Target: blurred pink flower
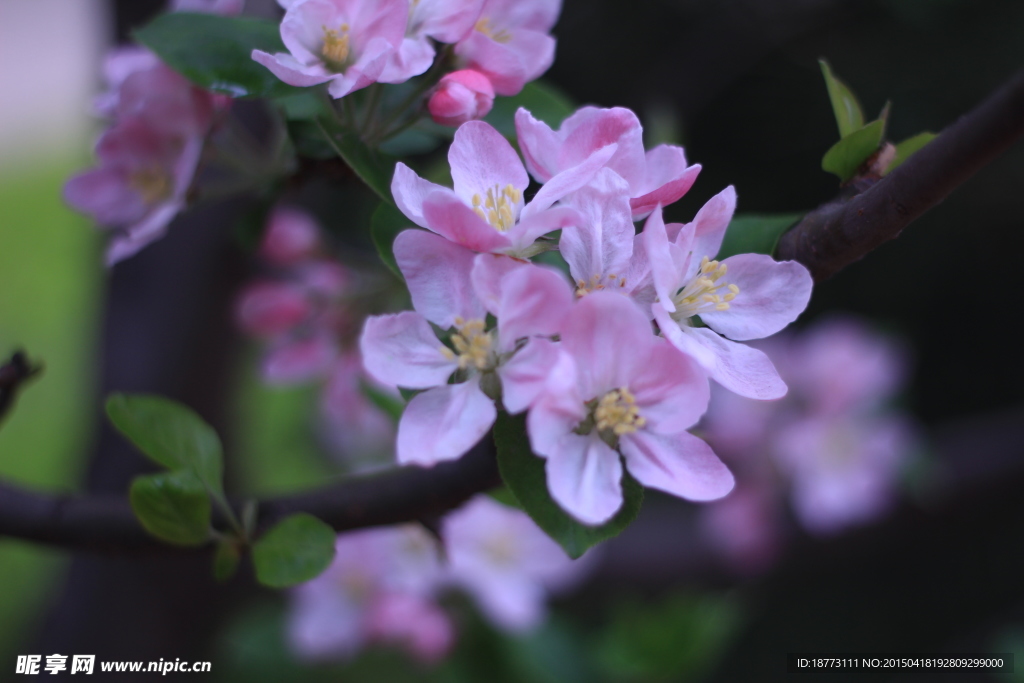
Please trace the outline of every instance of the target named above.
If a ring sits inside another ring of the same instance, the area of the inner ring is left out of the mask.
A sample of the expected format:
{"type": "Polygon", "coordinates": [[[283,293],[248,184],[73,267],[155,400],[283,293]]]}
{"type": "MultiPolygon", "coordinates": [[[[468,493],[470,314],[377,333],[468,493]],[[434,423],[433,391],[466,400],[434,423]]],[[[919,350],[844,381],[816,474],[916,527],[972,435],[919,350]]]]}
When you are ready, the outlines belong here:
{"type": "Polygon", "coordinates": [[[267,68],[288,85],[304,87],[327,83],[331,97],[338,98],[376,82],[399,83],[427,69],[430,63],[417,60],[405,65],[398,64],[395,59],[404,39],[410,6],[408,0],[304,0],[289,3],[280,30],[282,39],[289,52],[274,55],[258,50],[252,51],[252,58],[267,68]]]}
{"type": "Polygon", "coordinates": [[[245,0],[174,0],[171,7],[172,11],[181,12],[193,12],[210,13],[222,15],[238,15],[244,10],[245,0]]]}
{"type": "Polygon", "coordinates": [[[706,410],[709,394],[708,381],[698,366],[653,333],[648,319],[634,303],[618,294],[597,291],[576,302],[561,328],[560,358],[528,416],[528,433],[534,452],[546,459],[547,484],[554,500],[571,515],[586,524],[600,524],[610,519],[623,504],[621,456],[630,474],[643,485],[691,500],[712,500],[725,495],[733,487],[733,477],[706,443],[686,432],[706,410]]]}
{"type": "Polygon", "coordinates": [[[440,81],[437,88],[429,100],[428,108],[433,119],[438,124],[450,126],[458,126],[468,121],[483,118],[492,108],[494,97],[494,90],[487,77],[473,70],[466,69],[446,74],[440,81]]]}
{"type": "Polygon", "coordinates": [[[367,397],[364,385],[381,395],[402,404],[401,396],[395,388],[376,381],[365,372],[358,350],[352,349],[340,356],[335,363],[321,397],[321,408],[328,437],[338,451],[365,466],[378,463],[383,455],[393,456],[396,427],[394,420],[367,397]]]}
{"type": "Polygon", "coordinates": [[[738,483],[735,489],[724,498],[702,508],[702,529],[709,542],[725,555],[731,568],[739,574],[748,575],[760,573],[772,565],[781,551],[782,543],[778,504],[773,490],[761,482],[747,484],[738,483]]]}
{"type": "Polygon", "coordinates": [[[303,289],[292,283],[269,281],[261,281],[248,286],[243,292],[236,307],[236,315],[239,325],[246,333],[260,337],[275,337],[290,331],[309,316],[311,311],[306,294],[303,289]]]}
{"type": "Polygon", "coordinates": [[[270,263],[279,266],[288,266],[295,265],[312,257],[321,245],[320,229],[314,218],[304,211],[289,207],[278,207],[270,215],[260,246],[260,255],[270,263]]]}
{"type": "Polygon", "coordinates": [[[590,565],[586,560],[571,561],[561,548],[533,523],[526,514],[481,495],[474,498],[444,519],[442,531],[449,563],[446,574],[447,582],[465,589],[476,601],[487,618],[502,629],[515,632],[527,630],[537,626],[544,618],[548,594],[565,588],[581,578],[590,565]]]}
{"type": "Polygon", "coordinates": [[[701,169],[700,165],[688,166],[682,147],[661,145],[645,153],[642,138],[642,127],[634,112],[623,108],[601,109],[594,107],[583,107],[565,120],[556,132],[545,123],[536,119],[522,108],[517,111],[515,119],[518,141],[531,175],[542,183],[547,183],[555,176],[584,163],[600,150],[615,144],[616,150],[606,165],[627,182],[633,220],[642,219],[659,205],[664,207],[676,201],[690,189],[701,169]]]}
{"type": "Polygon", "coordinates": [[[557,20],[561,7],[561,0],[485,0],[473,30],[469,35],[457,43],[455,51],[467,67],[485,74],[493,85],[496,93],[507,96],[519,93],[526,83],[540,77],[551,65],[554,59],[555,39],[548,34],[557,20]]]}

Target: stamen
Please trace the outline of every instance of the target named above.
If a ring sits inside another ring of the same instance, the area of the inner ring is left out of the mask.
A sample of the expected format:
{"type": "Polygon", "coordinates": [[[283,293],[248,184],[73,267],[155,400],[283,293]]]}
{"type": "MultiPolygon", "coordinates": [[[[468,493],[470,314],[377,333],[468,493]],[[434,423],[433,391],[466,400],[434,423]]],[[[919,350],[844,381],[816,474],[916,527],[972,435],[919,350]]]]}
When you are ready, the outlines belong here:
{"type": "Polygon", "coordinates": [[[698,272],[691,281],[672,297],[677,309],[671,316],[677,321],[681,321],[709,310],[722,311],[729,310],[730,304],[741,291],[737,285],[720,282],[727,272],[727,265],[704,256],[701,260],[698,272]],[[727,291],[723,294],[717,293],[723,288],[727,291]]]}
{"type": "Polygon", "coordinates": [[[348,23],[343,23],[337,31],[323,26],[323,46],[321,50],[321,54],[326,65],[333,70],[339,72],[343,71],[350,53],[349,28],[348,23]]]}
{"type": "Polygon", "coordinates": [[[147,167],[132,172],[128,180],[129,186],[141,196],[145,204],[152,205],[170,197],[173,189],[170,175],[159,167],[147,167]]]}
{"type": "Polygon", "coordinates": [[[445,347],[446,357],[453,360],[457,357],[460,369],[473,367],[479,370],[486,370],[492,363],[492,354],[493,340],[491,334],[485,331],[486,323],[482,320],[473,320],[465,321],[461,318],[455,318],[455,325],[458,333],[451,335],[451,341],[456,350],[453,352],[445,347]]]}
{"type": "Polygon", "coordinates": [[[621,387],[607,393],[598,400],[594,413],[595,425],[599,431],[609,430],[616,436],[633,433],[646,424],[646,419],[639,414],[639,410],[635,404],[635,398],[627,388],[621,387]]]}
{"type": "Polygon", "coordinates": [[[478,193],[473,195],[471,200],[474,212],[493,227],[501,232],[505,232],[515,224],[518,206],[522,196],[521,192],[509,183],[503,190],[496,185],[486,190],[486,199],[478,193]]]}
{"type": "Polygon", "coordinates": [[[478,19],[473,28],[499,43],[508,43],[512,38],[512,33],[504,28],[496,31],[490,19],[486,17],[478,19]]]}

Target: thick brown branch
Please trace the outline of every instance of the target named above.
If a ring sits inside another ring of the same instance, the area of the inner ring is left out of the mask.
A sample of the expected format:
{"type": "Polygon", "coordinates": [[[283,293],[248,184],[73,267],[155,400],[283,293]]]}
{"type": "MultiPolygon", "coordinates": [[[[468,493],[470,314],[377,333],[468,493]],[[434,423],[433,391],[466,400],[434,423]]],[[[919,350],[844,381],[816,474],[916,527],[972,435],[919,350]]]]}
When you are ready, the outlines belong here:
{"type": "Polygon", "coordinates": [[[887,176],[864,192],[851,198],[826,204],[811,212],[780,239],[777,251],[778,258],[799,261],[809,268],[816,281],[824,280],[899,234],[911,222],[942,201],[957,187],[1009,147],[1024,134],[1024,69],[1007,83],[887,176]]]}
{"type": "MultiPolygon", "coordinates": [[[[267,499],[260,502],[258,527],[265,529],[289,514],[302,511],[315,515],[339,531],[409,521],[429,521],[460,504],[475,494],[499,486],[500,479],[491,449],[479,447],[458,461],[440,464],[430,469],[405,467],[374,475],[353,477],[329,486],[300,494],[267,499]]],[[[79,550],[134,552],[175,550],[146,533],[136,519],[125,496],[103,495],[48,495],[0,483],[0,536],[7,536],[79,550]]]]}

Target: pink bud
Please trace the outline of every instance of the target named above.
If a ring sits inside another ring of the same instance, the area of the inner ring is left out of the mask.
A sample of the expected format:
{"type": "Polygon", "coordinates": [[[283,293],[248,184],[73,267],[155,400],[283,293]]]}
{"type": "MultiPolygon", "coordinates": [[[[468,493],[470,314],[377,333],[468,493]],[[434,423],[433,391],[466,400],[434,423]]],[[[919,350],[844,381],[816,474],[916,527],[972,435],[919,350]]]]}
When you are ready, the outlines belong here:
{"type": "Polygon", "coordinates": [[[447,74],[440,81],[438,87],[429,100],[428,107],[434,121],[440,125],[457,126],[469,121],[481,118],[491,110],[494,97],[494,89],[489,79],[477,71],[466,69],[447,74]]]}
{"type": "Polygon", "coordinates": [[[292,265],[307,258],[319,247],[320,241],[319,228],[315,220],[305,212],[295,209],[282,207],[275,210],[270,216],[260,249],[262,256],[275,265],[292,265]]]}

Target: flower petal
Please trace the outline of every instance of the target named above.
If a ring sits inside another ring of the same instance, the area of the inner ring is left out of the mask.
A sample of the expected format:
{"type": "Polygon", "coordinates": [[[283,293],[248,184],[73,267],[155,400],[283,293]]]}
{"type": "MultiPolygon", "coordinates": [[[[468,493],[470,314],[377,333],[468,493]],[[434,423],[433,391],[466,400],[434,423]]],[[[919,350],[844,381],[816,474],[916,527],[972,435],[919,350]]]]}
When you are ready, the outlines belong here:
{"type": "Polygon", "coordinates": [[[673,203],[683,196],[693,185],[702,167],[698,164],[687,168],[680,174],[638,197],[633,198],[630,202],[634,220],[639,220],[645,217],[658,205],[666,206],[673,203]]]}
{"type": "Polygon", "coordinates": [[[490,125],[481,121],[469,121],[458,128],[448,154],[455,194],[466,204],[472,205],[474,196],[479,195],[486,200],[488,190],[501,192],[509,183],[521,193],[529,186],[529,178],[521,160],[509,142],[490,125]]]}
{"type": "Polygon", "coordinates": [[[622,466],[618,454],[594,434],[584,436],[569,432],[562,437],[555,448],[547,457],[546,470],[548,487],[552,497],[565,511],[584,524],[599,525],[611,519],[623,503],[623,494],[621,486],[622,466]]]}
{"type": "Polygon", "coordinates": [[[407,311],[395,315],[371,316],[367,320],[359,342],[365,368],[374,378],[386,384],[411,388],[426,388],[444,384],[458,366],[458,362],[442,351],[443,347],[425,318],[417,313],[407,311]]]}
{"type": "Polygon", "coordinates": [[[704,441],[686,432],[670,435],[657,434],[644,429],[621,437],[620,447],[630,474],[643,485],[694,501],[706,501],[721,498],[731,491],[735,482],[732,474],[704,441]]]}
{"type": "Polygon", "coordinates": [[[512,245],[510,239],[481,218],[449,190],[431,193],[423,204],[423,215],[429,229],[456,243],[474,251],[485,252],[497,252],[509,249],[512,245]]]}
{"type": "Polygon", "coordinates": [[[675,312],[675,307],[672,297],[683,283],[688,260],[687,255],[678,245],[669,242],[660,205],[648,217],[641,235],[650,269],[653,286],[658,299],[667,312],[675,312]]]}
{"type": "Polygon", "coordinates": [[[705,311],[700,315],[707,325],[727,337],[739,341],[766,337],[776,333],[795,320],[808,304],[813,286],[813,281],[807,269],[796,261],[777,262],[765,254],[740,254],[722,261],[727,267],[726,281],[739,286],[739,292],[727,311],[705,311]]]}
{"type": "Polygon", "coordinates": [[[485,253],[476,255],[471,274],[471,278],[476,296],[481,300],[488,312],[497,317],[501,304],[502,279],[514,270],[532,266],[530,262],[505,255],[485,253]]]}
{"type": "Polygon", "coordinates": [[[480,388],[478,379],[474,378],[464,383],[438,386],[414,397],[406,407],[399,424],[397,443],[397,458],[399,463],[429,466],[439,462],[458,459],[483,438],[496,419],[497,412],[492,400],[486,396],[480,388]]]}
{"type": "Polygon", "coordinates": [[[711,259],[718,253],[726,231],[735,211],[737,198],[734,186],[729,186],[721,192],[710,199],[699,211],[691,224],[694,229],[694,235],[692,249],[695,257],[694,262],[698,264],[704,255],[711,259]]]}
{"type": "Polygon", "coordinates": [[[617,145],[613,143],[596,151],[579,164],[560,172],[543,185],[531,201],[523,210],[522,215],[524,219],[548,209],[554,203],[590,183],[601,169],[605,167],[617,149],[617,145]]]}
{"type": "Polygon", "coordinates": [[[635,231],[629,206],[629,192],[627,183],[610,169],[602,168],[591,184],[579,190],[572,198],[573,206],[580,211],[583,220],[575,225],[563,228],[559,243],[559,251],[567,262],[574,279],[589,282],[596,276],[600,280],[610,273],[622,278],[625,274],[631,258],[635,231]]]}
{"type": "Polygon", "coordinates": [[[415,310],[444,330],[454,325],[456,317],[468,320],[485,318],[485,309],[475,294],[470,277],[476,255],[473,251],[425,230],[405,230],[396,237],[393,248],[397,263],[406,280],[415,310]]]}
{"type": "Polygon", "coordinates": [[[547,379],[559,356],[557,344],[547,339],[533,338],[509,360],[499,367],[498,372],[502,385],[502,402],[509,413],[514,414],[524,411],[534,402],[544,389],[547,379]]]}
{"type": "Polygon", "coordinates": [[[555,269],[537,265],[530,265],[511,272],[502,281],[501,303],[498,314],[499,350],[504,351],[511,350],[518,339],[535,335],[550,336],[557,334],[565,318],[573,306],[573,295],[562,273],[555,269]]]}
{"type": "Polygon", "coordinates": [[[391,188],[396,205],[412,222],[421,227],[428,227],[423,212],[423,203],[430,194],[436,191],[450,191],[449,189],[423,179],[402,162],[397,162],[391,188]]]}
{"type": "Polygon", "coordinates": [[[659,341],[642,356],[632,355],[628,358],[633,366],[630,371],[631,377],[628,386],[635,397],[637,408],[646,421],[645,430],[664,434],[675,434],[692,427],[706,411],[710,396],[709,384],[705,373],[696,361],[678,351],[666,340],[659,341]]]}

